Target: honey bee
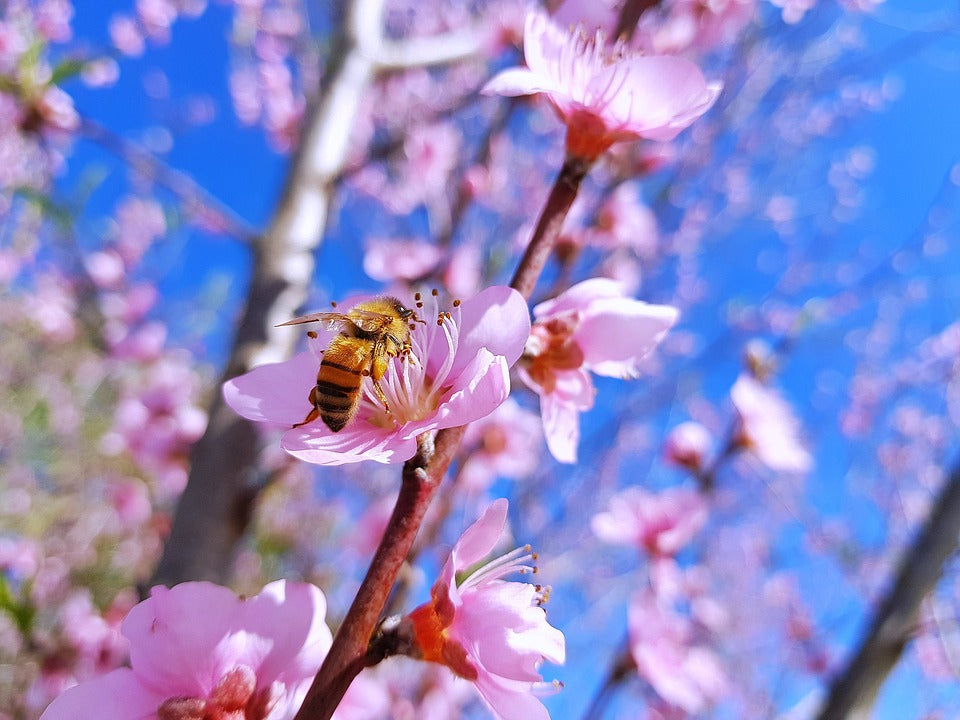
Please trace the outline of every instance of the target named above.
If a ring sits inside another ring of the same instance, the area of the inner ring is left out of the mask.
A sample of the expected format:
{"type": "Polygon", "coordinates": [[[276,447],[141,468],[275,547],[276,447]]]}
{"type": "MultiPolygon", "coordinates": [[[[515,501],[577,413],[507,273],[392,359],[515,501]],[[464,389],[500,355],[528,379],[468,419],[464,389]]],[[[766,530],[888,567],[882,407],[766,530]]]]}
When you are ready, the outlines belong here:
{"type": "Polygon", "coordinates": [[[380,382],[387,370],[389,358],[408,354],[410,350],[410,333],[414,326],[412,322],[424,322],[418,319],[415,311],[406,307],[394,297],[385,296],[355,305],[345,314],[337,312],[321,312],[305,315],[283,323],[277,327],[314,322],[326,322],[330,328],[340,327],[340,331],[323,354],[315,385],[308,394],[312,408],[304,420],[295,427],[309,423],[319,417],[334,432],[338,432],[352,420],[359,406],[363,377],[371,377],[374,390],[388,413],[390,408],[380,382]]]}

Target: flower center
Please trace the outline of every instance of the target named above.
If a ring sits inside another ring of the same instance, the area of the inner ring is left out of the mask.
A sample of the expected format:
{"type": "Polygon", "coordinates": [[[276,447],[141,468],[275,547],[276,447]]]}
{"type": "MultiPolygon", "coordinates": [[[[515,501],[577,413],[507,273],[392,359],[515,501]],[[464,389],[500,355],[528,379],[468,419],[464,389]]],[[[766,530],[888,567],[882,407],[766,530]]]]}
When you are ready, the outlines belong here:
{"type": "Polygon", "coordinates": [[[435,322],[416,323],[410,334],[410,353],[391,360],[381,383],[389,408],[389,413],[376,394],[372,382],[364,381],[362,403],[367,407],[366,420],[378,428],[391,429],[432,417],[450,392],[451,384],[448,380],[458,349],[460,317],[459,302],[455,300],[451,311],[440,310],[435,291],[426,302],[427,309],[423,310],[424,303],[417,292],[417,307],[423,317],[435,317],[435,322]]]}
{"type": "Polygon", "coordinates": [[[530,376],[548,395],[556,389],[558,371],[575,370],[582,366],[584,359],[583,351],[572,337],[577,325],[577,320],[575,316],[550,319],[547,323],[536,323],[533,328],[525,350],[523,360],[530,376]]]}
{"type": "Polygon", "coordinates": [[[182,696],[169,698],[162,703],[157,710],[157,720],[264,720],[269,709],[269,695],[268,691],[256,692],[256,675],[249,666],[240,665],[222,676],[219,682],[207,698],[182,696]]]}

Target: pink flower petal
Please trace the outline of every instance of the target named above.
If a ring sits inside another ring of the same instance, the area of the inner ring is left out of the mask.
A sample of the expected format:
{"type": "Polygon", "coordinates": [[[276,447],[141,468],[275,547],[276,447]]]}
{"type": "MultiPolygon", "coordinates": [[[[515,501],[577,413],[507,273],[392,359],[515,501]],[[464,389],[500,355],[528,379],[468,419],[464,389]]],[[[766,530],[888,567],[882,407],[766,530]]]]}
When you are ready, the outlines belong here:
{"type": "Polygon", "coordinates": [[[549,714],[541,701],[530,693],[530,682],[514,681],[481,671],[475,685],[481,696],[491,711],[498,720],[550,720],[549,714]]]}
{"type": "Polygon", "coordinates": [[[707,85],[701,72],[695,64],[681,57],[663,55],[634,57],[610,66],[599,74],[596,80],[598,86],[622,87],[611,97],[605,111],[618,120],[621,125],[640,135],[657,141],[669,141],[701,115],[715,102],[720,90],[719,84],[707,85]]]}
{"type": "Polygon", "coordinates": [[[501,498],[491,503],[478,520],[473,523],[463,534],[454,546],[447,563],[451,568],[458,569],[466,568],[485,558],[491,553],[502,534],[506,525],[508,506],[508,500],[501,498]]]}
{"type": "Polygon", "coordinates": [[[266,585],[258,595],[245,601],[237,614],[237,623],[245,632],[257,634],[270,639],[269,652],[257,664],[257,675],[260,686],[266,686],[275,681],[291,685],[312,678],[328,651],[332,640],[332,635],[325,622],[326,602],[322,592],[313,585],[279,580],[266,585]]]}
{"type": "Polygon", "coordinates": [[[595,301],[574,335],[576,342],[583,349],[585,362],[595,374],[618,377],[636,377],[638,362],[654,348],[677,320],[678,311],[671,306],[649,304],[638,300],[616,299],[611,298],[595,301]]]}
{"type": "Polygon", "coordinates": [[[146,688],[130,669],[122,668],[95,678],[66,690],[51,703],[41,716],[41,720],[141,720],[154,717],[159,706],[169,696],[146,688]]]}
{"type": "Polygon", "coordinates": [[[534,316],[538,319],[559,315],[567,312],[578,311],[588,308],[595,302],[602,299],[615,299],[623,301],[625,293],[624,284],[608,278],[592,278],[576,284],[556,297],[538,304],[534,309],[534,316]]]}
{"type": "Polygon", "coordinates": [[[468,380],[467,386],[456,390],[440,407],[434,419],[425,427],[412,424],[407,436],[415,436],[426,429],[454,427],[469,423],[488,415],[508,397],[510,389],[509,369],[504,358],[482,349],[462,372],[462,377],[468,380]]]}
{"type": "Polygon", "coordinates": [[[132,609],[123,623],[122,632],[130,641],[130,659],[132,667],[145,686],[165,692],[167,696],[206,697],[216,686],[225,668],[230,669],[239,657],[225,657],[210,651],[229,637],[240,601],[230,589],[207,582],[184,583],[171,589],[160,586],[154,587],[149,598],[132,609]]]}
{"type": "Polygon", "coordinates": [[[369,460],[386,464],[405,461],[416,453],[416,439],[403,437],[399,432],[378,432],[365,420],[357,419],[335,434],[319,420],[302,427],[294,428],[285,433],[280,444],[283,449],[295,457],[310,463],[325,465],[347,464],[369,460]]]}
{"type": "Polygon", "coordinates": [[[495,355],[503,355],[509,368],[519,359],[530,332],[530,318],[526,302],[518,292],[506,286],[493,286],[461,304],[461,317],[457,358],[453,365],[452,374],[460,373],[463,367],[470,363],[481,349],[485,348],[495,355]]]}
{"type": "Polygon", "coordinates": [[[547,446],[551,453],[559,462],[568,463],[575,463],[577,459],[577,450],[579,439],[579,412],[576,407],[562,400],[554,394],[541,395],[541,409],[547,446]]]}
{"type": "Polygon", "coordinates": [[[499,73],[486,83],[481,90],[481,94],[490,95],[496,94],[511,97],[542,93],[549,93],[562,92],[561,88],[548,77],[535,73],[528,69],[519,67],[505,70],[499,73]]]}
{"type": "Polygon", "coordinates": [[[224,399],[233,410],[247,419],[287,427],[302,422],[311,409],[308,395],[315,382],[319,362],[312,352],[301,352],[289,361],[258,366],[245,374],[225,382],[223,386],[224,399]]]}

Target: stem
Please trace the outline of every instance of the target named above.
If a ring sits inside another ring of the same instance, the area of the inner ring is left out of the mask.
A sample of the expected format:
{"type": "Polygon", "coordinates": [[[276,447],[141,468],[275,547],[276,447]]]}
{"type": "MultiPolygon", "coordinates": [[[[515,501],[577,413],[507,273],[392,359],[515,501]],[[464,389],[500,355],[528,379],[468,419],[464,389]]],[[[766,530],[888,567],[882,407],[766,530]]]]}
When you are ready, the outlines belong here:
{"type": "Polygon", "coordinates": [[[594,697],[583,716],[583,720],[600,720],[602,714],[612,695],[613,690],[627,677],[636,666],[629,649],[629,640],[625,639],[621,644],[621,648],[614,660],[603,683],[598,689],[594,697]]]}
{"type": "Polygon", "coordinates": [[[511,282],[511,286],[529,300],[549,256],[553,250],[567,214],[578,192],[580,185],[590,168],[592,161],[568,155],[554,183],[529,243],[511,282]]]}

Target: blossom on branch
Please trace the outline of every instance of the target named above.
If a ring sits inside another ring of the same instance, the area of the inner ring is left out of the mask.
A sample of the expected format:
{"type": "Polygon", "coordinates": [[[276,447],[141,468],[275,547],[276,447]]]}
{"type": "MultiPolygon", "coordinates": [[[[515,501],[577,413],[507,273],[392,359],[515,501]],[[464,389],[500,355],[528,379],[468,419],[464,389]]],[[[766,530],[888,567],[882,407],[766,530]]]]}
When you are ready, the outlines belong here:
{"type": "Polygon", "coordinates": [[[707,505],[700,493],[685,487],[669,488],[657,494],[651,493],[639,487],[630,487],[611,498],[608,511],[597,514],[592,518],[591,526],[596,536],[607,543],[632,545],[656,557],[670,557],[680,551],[703,526],[707,518],[707,505]]]}
{"type": "Polygon", "coordinates": [[[510,391],[509,368],[519,358],[530,331],[528,309],[521,295],[508,287],[496,286],[442,312],[435,297],[427,297],[427,307],[419,312],[427,321],[416,324],[410,335],[412,351],[408,357],[392,359],[381,383],[390,408],[388,413],[369,382],[364,381],[359,409],[354,419],[336,434],[319,419],[298,427],[312,407],[307,395],[315,384],[321,351],[335,331],[320,332],[310,349],[285,362],[263,365],[225,383],[223,392],[227,403],[242,416],[255,421],[290,427],[282,436],[281,447],[295,457],[315,464],[336,465],[371,460],[383,463],[404,462],[416,453],[416,437],[432,430],[463,425],[488,415],[506,399],[510,391]]]}
{"type": "Polygon", "coordinates": [[[130,645],[130,668],[119,669],[67,690],[47,708],[40,720],[76,720],[81,717],[102,720],[139,720],[156,717],[162,720],[194,720],[198,718],[217,718],[221,720],[287,720],[293,717],[331,644],[331,633],[325,623],[326,601],[321,591],[313,585],[278,581],[269,584],[256,596],[242,600],[227,589],[207,582],[184,583],[170,589],[160,586],[153,588],[151,597],[132,608],[121,628],[130,645]]]}
{"type": "Polygon", "coordinates": [[[567,128],[566,146],[568,154],[590,160],[596,159],[615,142],[644,138],[661,141],[670,141],[713,105],[721,89],[720,83],[707,83],[698,67],[684,58],[663,55],[647,56],[631,53],[621,42],[609,48],[600,29],[590,38],[581,27],[565,30],[542,11],[533,11],[527,17],[524,35],[524,54],[527,67],[507,69],[496,76],[482,89],[484,93],[512,96],[544,93],[567,128]]]}
{"type": "Polygon", "coordinates": [[[743,375],[738,378],[731,390],[730,396],[738,416],[738,426],[734,437],[737,446],[750,452],[762,463],[772,470],[781,472],[803,474],[810,470],[813,463],[812,457],[799,441],[799,424],[790,407],[778,393],[751,376],[743,375]]]}
{"type": "Polygon", "coordinates": [[[495,716],[501,720],[548,720],[547,710],[531,691],[545,686],[538,669],[544,659],[560,665],[565,661],[565,640],[563,634],[548,623],[542,606],[546,593],[540,586],[503,580],[505,575],[535,571],[529,564],[535,558],[527,545],[470,570],[491,552],[505,530],[508,502],[501,499],[494,502],[457,542],[431,591],[431,601],[411,611],[407,619],[411,624],[421,659],[445,665],[458,675],[472,682],[495,716]]]}
{"type": "Polygon", "coordinates": [[[540,304],[534,310],[535,322],[520,365],[520,374],[524,381],[540,395],[542,419],[548,447],[558,461],[571,463],[576,461],[579,432],[579,413],[592,407],[595,391],[589,372],[611,377],[632,378],[639,376],[639,362],[654,348],[677,319],[678,311],[670,306],[650,304],[624,296],[621,283],[603,278],[595,278],[577,284],[555,298],[540,304]]]}

